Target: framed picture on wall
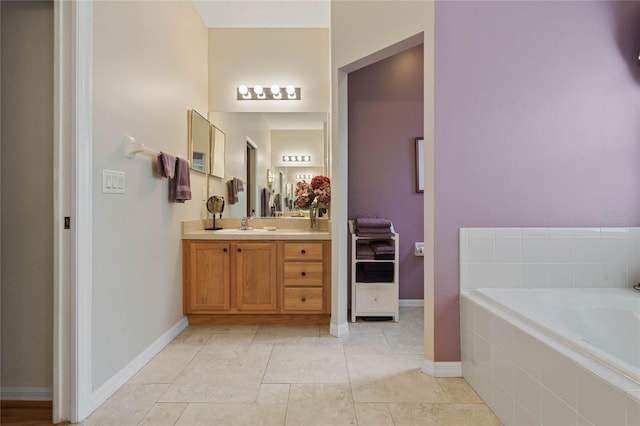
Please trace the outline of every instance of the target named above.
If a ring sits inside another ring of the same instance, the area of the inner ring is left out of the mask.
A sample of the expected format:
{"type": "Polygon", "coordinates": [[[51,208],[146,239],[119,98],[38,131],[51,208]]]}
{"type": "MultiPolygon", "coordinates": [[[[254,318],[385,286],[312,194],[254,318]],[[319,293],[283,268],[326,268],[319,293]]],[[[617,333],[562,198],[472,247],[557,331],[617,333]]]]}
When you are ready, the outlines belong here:
{"type": "Polygon", "coordinates": [[[419,138],[415,138],[416,170],[416,192],[420,193],[424,192],[424,141],[423,136],[419,138]]]}

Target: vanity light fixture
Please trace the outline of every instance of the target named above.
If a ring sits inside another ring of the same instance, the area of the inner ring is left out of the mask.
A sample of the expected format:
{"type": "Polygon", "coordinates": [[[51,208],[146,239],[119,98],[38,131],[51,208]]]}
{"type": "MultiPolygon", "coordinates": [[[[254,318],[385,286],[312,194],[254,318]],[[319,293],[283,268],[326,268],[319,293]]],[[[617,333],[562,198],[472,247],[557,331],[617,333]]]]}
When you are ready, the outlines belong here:
{"type": "Polygon", "coordinates": [[[283,162],[311,162],[311,156],[309,155],[283,155],[282,158],[283,162]]]}
{"type": "Polygon", "coordinates": [[[310,179],[311,179],[316,175],[310,174],[298,174],[295,176],[297,180],[310,179]]]}
{"type": "Polygon", "coordinates": [[[237,86],[237,100],[301,100],[301,89],[292,85],[282,86],[275,84],[273,85],[264,87],[260,85],[256,85],[252,87],[244,85],[237,86]]]}

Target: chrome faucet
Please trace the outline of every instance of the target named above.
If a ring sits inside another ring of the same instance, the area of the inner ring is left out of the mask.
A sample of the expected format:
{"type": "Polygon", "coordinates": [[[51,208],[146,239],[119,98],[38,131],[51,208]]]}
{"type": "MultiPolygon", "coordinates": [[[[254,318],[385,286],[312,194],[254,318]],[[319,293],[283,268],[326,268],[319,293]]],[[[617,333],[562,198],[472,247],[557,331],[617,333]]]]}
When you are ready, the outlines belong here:
{"type": "Polygon", "coordinates": [[[248,223],[248,219],[245,215],[243,218],[242,216],[240,228],[242,230],[249,230],[250,228],[248,223]]]}

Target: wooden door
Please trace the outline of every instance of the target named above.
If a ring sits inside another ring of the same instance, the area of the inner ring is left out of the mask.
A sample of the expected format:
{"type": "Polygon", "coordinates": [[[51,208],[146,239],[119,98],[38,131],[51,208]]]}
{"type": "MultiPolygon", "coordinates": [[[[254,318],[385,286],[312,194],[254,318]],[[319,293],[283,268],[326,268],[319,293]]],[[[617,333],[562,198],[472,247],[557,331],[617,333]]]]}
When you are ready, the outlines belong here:
{"type": "Polygon", "coordinates": [[[185,313],[206,313],[230,310],[230,262],[229,243],[211,242],[189,242],[187,249],[188,261],[185,273],[185,313]]]}
{"type": "Polygon", "coordinates": [[[277,311],[277,262],[276,257],[277,251],[275,242],[247,242],[233,244],[232,250],[235,258],[237,306],[238,311],[273,312],[277,311]]]}

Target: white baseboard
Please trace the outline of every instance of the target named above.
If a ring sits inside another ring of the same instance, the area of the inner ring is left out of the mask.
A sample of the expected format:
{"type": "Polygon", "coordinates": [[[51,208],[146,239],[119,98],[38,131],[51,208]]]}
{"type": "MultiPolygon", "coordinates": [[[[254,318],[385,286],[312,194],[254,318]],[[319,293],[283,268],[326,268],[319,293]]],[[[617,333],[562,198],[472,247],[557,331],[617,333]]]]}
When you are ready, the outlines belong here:
{"type": "Polygon", "coordinates": [[[332,336],[339,337],[346,335],[349,333],[349,327],[348,322],[344,322],[344,323],[337,325],[333,323],[330,324],[330,333],[332,336]]]}
{"type": "Polygon", "coordinates": [[[188,317],[184,317],[157,339],[128,364],[91,394],[91,413],[108,399],[114,393],[141,369],[169,343],[185,329],[189,326],[188,317]]]}
{"type": "Polygon", "coordinates": [[[46,388],[36,387],[4,387],[0,389],[0,400],[5,401],[53,401],[53,389],[50,387],[46,388]]]}
{"type": "Polygon", "coordinates": [[[461,362],[434,362],[427,359],[423,360],[423,365],[421,369],[422,372],[429,375],[433,377],[462,377],[462,367],[461,362]]]}
{"type": "Polygon", "coordinates": [[[423,307],[424,305],[424,300],[422,299],[400,299],[399,302],[399,306],[402,307],[423,307]]]}

